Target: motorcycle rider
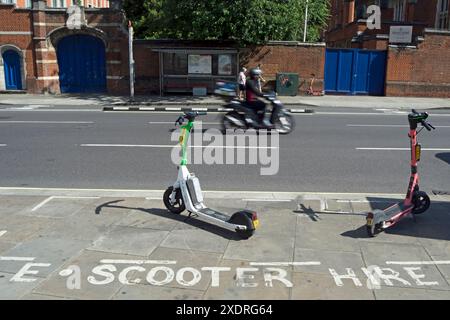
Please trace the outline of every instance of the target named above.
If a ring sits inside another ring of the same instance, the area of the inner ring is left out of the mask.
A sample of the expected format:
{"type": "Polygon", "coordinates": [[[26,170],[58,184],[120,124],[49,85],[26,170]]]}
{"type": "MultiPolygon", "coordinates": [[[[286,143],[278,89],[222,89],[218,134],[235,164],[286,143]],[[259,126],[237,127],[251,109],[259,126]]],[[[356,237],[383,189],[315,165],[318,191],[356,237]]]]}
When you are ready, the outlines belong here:
{"type": "Polygon", "coordinates": [[[262,72],[260,68],[254,68],[250,70],[250,78],[247,79],[245,87],[246,91],[246,104],[253,109],[261,126],[269,128],[274,126],[269,122],[271,121],[265,119],[266,103],[258,99],[258,97],[265,97],[265,95],[259,90],[258,85],[258,80],[261,76],[262,72]]]}

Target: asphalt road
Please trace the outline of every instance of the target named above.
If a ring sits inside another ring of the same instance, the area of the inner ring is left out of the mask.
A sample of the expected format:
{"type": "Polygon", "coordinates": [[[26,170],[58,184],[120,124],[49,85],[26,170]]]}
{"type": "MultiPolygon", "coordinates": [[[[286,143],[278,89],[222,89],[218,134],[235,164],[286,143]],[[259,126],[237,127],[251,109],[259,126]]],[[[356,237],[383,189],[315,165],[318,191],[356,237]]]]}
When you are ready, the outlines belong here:
{"type": "MultiPolygon", "coordinates": [[[[75,107],[59,111],[29,110],[16,106],[20,110],[0,109],[0,187],[143,189],[165,189],[177,176],[176,165],[171,162],[171,135],[178,113],[112,112],[103,112],[99,110],[85,110],[75,107]],[[119,144],[128,146],[99,146],[119,144]]],[[[201,179],[203,190],[244,190],[267,191],[404,193],[407,185],[409,172],[409,151],[394,149],[409,147],[406,114],[388,111],[348,109],[320,109],[315,114],[296,114],[297,127],[294,133],[280,137],[279,152],[279,169],[276,175],[260,176],[261,165],[193,165],[188,167],[201,179]],[[375,150],[371,148],[392,148],[388,150],[375,150]]],[[[428,192],[433,189],[450,191],[450,110],[430,111],[430,120],[438,129],[431,133],[424,131],[419,137],[424,149],[419,170],[421,174],[421,188],[428,192]]],[[[220,114],[210,114],[202,119],[205,123],[203,129],[218,127],[220,114]]],[[[257,149],[266,153],[267,149],[257,149]]]]}

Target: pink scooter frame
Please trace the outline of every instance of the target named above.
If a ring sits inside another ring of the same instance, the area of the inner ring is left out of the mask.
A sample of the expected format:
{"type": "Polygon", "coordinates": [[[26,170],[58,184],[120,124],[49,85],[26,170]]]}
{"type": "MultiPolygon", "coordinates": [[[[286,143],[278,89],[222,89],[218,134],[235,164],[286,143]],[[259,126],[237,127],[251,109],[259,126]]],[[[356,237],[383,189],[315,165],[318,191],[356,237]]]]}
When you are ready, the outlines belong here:
{"type": "Polygon", "coordinates": [[[395,224],[408,214],[419,214],[424,212],[430,207],[430,197],[424,192],[419,190],[419,176],[417,166],[420,160],[421,146],[418,142],[417,137],[418,134],[417,129],[418,122],[429,131],[435,128],[425,120],[429,117],[427,113],[419,113],[414,110],[408,116],[410,128],[408,135],[410,139],[411,160],[410,164],[411,168],[411,174],[406,196],[404,200],[389,207],[383,210],[376,209],[366,215],[366,224],[368,235],[372,237],[376,236],[381,231],[395,224]]]}

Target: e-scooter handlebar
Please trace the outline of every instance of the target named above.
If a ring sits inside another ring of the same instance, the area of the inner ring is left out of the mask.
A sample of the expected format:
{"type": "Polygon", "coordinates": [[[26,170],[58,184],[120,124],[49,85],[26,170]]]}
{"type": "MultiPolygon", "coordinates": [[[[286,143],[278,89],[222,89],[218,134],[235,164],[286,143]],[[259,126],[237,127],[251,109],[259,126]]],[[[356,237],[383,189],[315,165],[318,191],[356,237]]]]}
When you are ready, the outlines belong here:
{"type": "Polygon", "coordinates": [[[178,125],[182,125],[185,119],[186,120],[194,120],[197,116],[206,115],[207,115],[207,112],[203,111],[191,111],[187,112],[184,112],[184,115],[179,116],[177,120],[175,122],[175,127],[178,123],[178,125]]]}
{"type": "Polygon", "coordinates": [[[414,109],[412,109],[412,113],[408,116],[410,124],[411,129],[415,129],[416,128],[418,123],[419,123],[429,131],[436,128],[428,122],[426,120],[428,117],[428,113],[424,112],[420,113],[418,112],[414,109]]]}
{"type": "Polygon", "coordinates": [[[432,131],[430,130],[435,129],[435,127],[429,123],[425,121],[421,121],[421,123],[428,131],[432,131]]]}

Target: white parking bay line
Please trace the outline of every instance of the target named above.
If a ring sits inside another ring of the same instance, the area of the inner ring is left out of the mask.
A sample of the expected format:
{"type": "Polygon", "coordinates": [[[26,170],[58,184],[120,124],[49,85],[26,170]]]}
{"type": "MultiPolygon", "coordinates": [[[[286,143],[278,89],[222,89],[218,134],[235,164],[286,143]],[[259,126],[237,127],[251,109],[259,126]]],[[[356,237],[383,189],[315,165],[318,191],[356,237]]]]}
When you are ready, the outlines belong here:
{"type": "MultiPolygon", "coordinates": [[[[174,121],[154,121],[150,122],[147,123],[151,124],[170,124],[174,125],[174,121]]],[[[202,124],[213,125],[218,125],[221,123],[219,122],[201,122],[201,123],[202,124]]],[[[199,125],[200,123],[200,121],[199,123],[198,121],[199,125]]],[[[195,125],[194,128],[195,130],[195,125]]]]}
{"type": "MultiPolygon", "coordinates": [[[[354,148],[357,150],[377,150],[394,151],[408,151],[411,149],[409,148],[380,148],[376,147],[374,148],[354,148]]],[[[450,151],[450,148],[423,148],[420,150],[425,151],[450,151]]]]}
{"type": "Polygon", "coordinates": [[[14,257],[0,256],[0,261],[33,261],[36,259],[33,257],[14,257]]]}
{"type": "Polygon", "coordinates": [[[445,260],[441,261],[386,261],[386,264],[395,265],[448,265],[446,264],[450,265],[450,260],[448,261],[443,261],[445,260]]]}
{"type": "Polygon", "coordinates": [[[1,231],[0,232],[0,237],[7,233],[7,230],[3,230],[1,231]]]}
{"type": "Polygon", "coordinates": [[[7,144],[0,144],[0,147],[4,147],[8,145],[7,144]]]}
{"type": "Polygon", "coordinates": [[[317,261],[307,261],[303,262],[250,262],[250,265],[255,266],[304,266],[321,265],[321,262],[317,261]]]}
{"type": "MultiPolygon", "coordinates": [[[[371,124],[348,124],[345,126],[350,127],[396,127],[407,128],[410,126],[406,125],[389,125],[371,124]]],[[[450,128],[450,126],[434,126],[437,128],[450,128]]]]}
{"type": "MultiPolygon", "coordinates": [[[[169,148],[180,147],[180,145],[141,145],[121,144],[80,144],[81,147],[126,147],[133,148],[131,147],[138,148],[169,148]]],[[[277,149],[280,147],[246,146],[225,146],[217,145],[219,146],[213,145],[212,146],[206,145],[196,145],[192,146],[188,146],[188,148],[212,148],[235,149],[277,149]]]]}
{"type": "Polygon", "coordinates": [[[166,260],[134,260],[116,259],[102,259],[100,262],[103,264],[174,264],[178,263],[176,261],[166,260]]]}
{"type": "Polygon", "coordinates": [[[91,121],[0,121],[0,124],[92,124],[95,122],[91,121]]]}
{"type": "Polygon", "coordinates": [[[33,212],[37,210],[49,202],[54,199],[99,199],[99,197],[83,196],[83,197],[65,196],[51,196],[49,197],[34,207],[31,211],[33,212]]]}

